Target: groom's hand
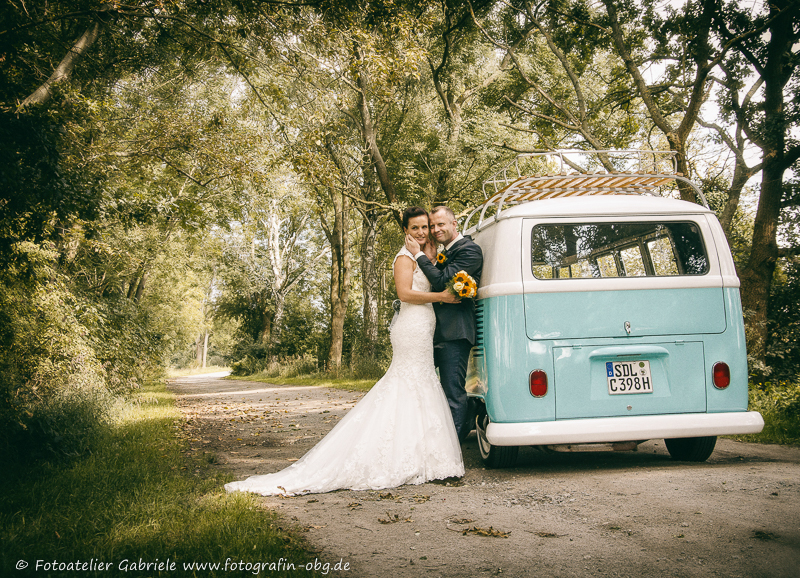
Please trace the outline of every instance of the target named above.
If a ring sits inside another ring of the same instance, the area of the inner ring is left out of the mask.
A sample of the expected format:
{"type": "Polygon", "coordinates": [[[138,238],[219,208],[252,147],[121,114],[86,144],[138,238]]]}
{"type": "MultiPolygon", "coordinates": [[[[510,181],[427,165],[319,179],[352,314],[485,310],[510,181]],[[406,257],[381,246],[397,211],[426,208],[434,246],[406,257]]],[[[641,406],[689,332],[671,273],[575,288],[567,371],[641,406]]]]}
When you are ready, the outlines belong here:
{"type": "Polygon", "coordinates": [[[420,250],[420,246],[418,242],[411,235],[407,234],[405,242],[406,248],[413,254],[411,255],[416,255],[420,250]]]}

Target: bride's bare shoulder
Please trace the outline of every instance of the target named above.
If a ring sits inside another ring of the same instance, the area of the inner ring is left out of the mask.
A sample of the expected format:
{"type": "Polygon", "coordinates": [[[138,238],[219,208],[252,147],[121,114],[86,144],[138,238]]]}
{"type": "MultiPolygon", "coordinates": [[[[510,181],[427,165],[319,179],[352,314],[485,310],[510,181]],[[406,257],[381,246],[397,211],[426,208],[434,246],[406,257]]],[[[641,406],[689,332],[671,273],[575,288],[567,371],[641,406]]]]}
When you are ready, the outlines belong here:
{"type": "Polygon", "coordinates": [[[399,263],[403,263],[405,267],[406,266],[410,265],[412,270],[416,269],[417,263],[413,256],[404,245],[398,252],[395,257],[393,262],[393,266],[395,266],[399,263]]]}

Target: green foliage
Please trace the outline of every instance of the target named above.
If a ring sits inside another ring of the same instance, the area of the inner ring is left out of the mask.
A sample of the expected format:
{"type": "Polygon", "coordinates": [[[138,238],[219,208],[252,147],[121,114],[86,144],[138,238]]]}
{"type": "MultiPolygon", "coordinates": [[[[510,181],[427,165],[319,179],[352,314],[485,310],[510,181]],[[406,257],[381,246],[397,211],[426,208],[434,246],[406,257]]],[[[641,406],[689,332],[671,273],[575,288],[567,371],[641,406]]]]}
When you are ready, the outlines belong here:
{"type": "Polygon", "coordinates": [[[770,379],[775,380],[793,379],[797,376],[800,365],[800,307],[800,260],[795,258],[779,266],[772,285],[768,313],[767,365],[771,368],[770,379]]]}
{"type": "Polygon", "coordinates": [[[262,377],[267,378],[282,378],[302,376],[316,374],[319,369],[317,359],[311,356],[304,356],[293,358],[287,358],[280,361],[276,360],[258,359],[251,357],[246,357],[242,360],[232,364],[232,375],[237,376],[247,376],[253,374],[257,374],[262,377]]]}
{"type": "Polygon", "coordinates": [[[34,111],[22,117],[0,109],[0,266],[4,266],[13,253],[12,244],[23,241],[39,242],[52,237],[54,226],[61,221],[74,216],[89,218],[97,214],[100,193],[88,183],[77,182],[81,177],[71,172],[64,162],[64,139],[69,138],[65,126],[77,113],[68,106],[57,115],[43,111],[34,111]]]}
{"type": "Polygon", "coordinates": [[[72,455],[88,450],[100,426],[108,417],[110,404],[105,372],[83,321],[82,303],[67,289],[63,277],[52,268],[56,254],[50,249],[31,243],[22,243],[14,246],[15,252],[12,265],[0,274],[0,373],[0,448],[9,453],[21,452],[31,457],[50,452],[59,455],[72,455]]]}
{"type": "MultiPolygon", "coordinates": [[[[122,560],[175,561],[180,575],[184,562],[223,562],[227,559],[250,561],[274,561],[282,557],[298,565],[315,560],[304,541],[273,513],[261,509],[256,498],[242,493],[226,494],[221,486],[231,478],[211,471],[214,455],[188,452],[187,443],[179,437],[182,419],[174,404],[174,397],[161,385],[148,385],[128,402],[126,410],[108,431],[91,455],[69,464],[45,464],[35,467],[4,467],[0,473],[3,491],[0,495],[0,568],[12,568],[17,560],[100,560],[113,563],[104,576],[156,575],[145,572],[125,572],[117,566],[122,560]]],[[[263,572],[271,576],[315,576],[304,569],[293,572],[263,572]]],[[[229,576],[221,570],[198,573],[203,576],[229,576]]]]}
{"type": "MultiPolygon", "coordinates": [[[[310,356],[316,356],[319,351],[325,351],[325,347],[327,335],[325,327],[320,323],[320,312],[302,295],[292,295],[287,300],[286,309],[283,319],[281,338],[278,343],[269,343],[259,339],[251,334],[240,332],[238,342],[232,348],[230,356],[232,370],[235,375],[246,375],[261,371],[277,360],[310,356]]],[[[220,300],[224,305],[227,297],[223,295],[220,300]]],[[[244,322],[250,319],[243,315],[244,322]]],[[[243,324],[243,329],[249,326],[243,324]]],[[[231,311],[227,308],[222,311],[231,311]]]]}
{"type": "Polygon", "coordinates": [[[767,382],[760,386],[751,384],[749,410],[760,412],[765,422],[765,427],[761,433],[739,437],[745,441],[753,441],[765,443],[800,444],[800,381],[796,377],[794,381],[777,381],[767,382]]]}

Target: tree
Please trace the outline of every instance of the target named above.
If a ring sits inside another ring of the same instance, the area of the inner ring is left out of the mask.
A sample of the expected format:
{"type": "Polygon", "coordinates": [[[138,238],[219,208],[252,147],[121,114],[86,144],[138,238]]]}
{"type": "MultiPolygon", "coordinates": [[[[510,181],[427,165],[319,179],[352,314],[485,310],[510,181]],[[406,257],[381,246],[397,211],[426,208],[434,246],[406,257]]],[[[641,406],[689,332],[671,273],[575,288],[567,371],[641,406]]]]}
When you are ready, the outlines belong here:
{"type": "MultiPolygon", "coordinates": [[[[771,287],[779,256],[797,252],[796,247],[783,252],[778,245],[778,230],[782,211],[799,206],[800,201],[785,184],[784,174],[800,160],[800,145],[790,132],[800,122],[800,109],[796,97],[798,86],[798,56],[796,44],[800,38],[800,3],[783,0],[766,5],[754,19],[751,11],[742,9],[735,3],[728,3],[713,21],[713,28],[726,45],[736,42],[738,49],[723,62],[724,111],[736,119],[737,141],[725,140],[734,151],[740,149],[744,134],[749,142],[761,149],[761,162],[757,167],[762,173],[759,199],[753,227],[752,246],[747,264],[738,272],[742,281],[742,303],[748,317],[748,348],[750,356],[756,360],[755,375],[762,381],[766,376],[765,362],[771,287]],[[756,76],[744,98],[739,100],[738,92],[752,73],[756,76]]],[[[749,172],[742,167],[740,181],[749,172]]]]}
{"type": "MultiPolygon", "coordinates": [[[[645,140],[647,135],[642,131],[642,116],[623,84],[622,68],[609,49],[609,34],[601,27],[591,22],[593,15],[583,3],[569,4],[565,14],[547,3],[522,2],[505,10],[497,22],[481,28],[484,35],[507,54],[503,61],[513,66],[513,72],[502,86],[501,102],[513,119],[523,122],[528,126],[513,125],[508,128],[523,133],[534,134],[537,138],[536,148],[546,150],[562,148],[595,149],[628,148],[630,143],[645,140]]],[[[603,152],[597,156],[606,170],[615,170],[613,160],[603,152]]],[[[508,143],[503,143],[504,148],[521,152],[508,143]]]]}
{"type": "Polygon", "coordinates": [[[314,212],[309,210],[310,199],[302,194],[302,189],[282,167],[276,167],[271,190],[248,189],[246,182],[242,188],[242,196],[246,196],[249,202],[243,206],[236,228],[224,238],[227,272],[223,274],[222,285],[223,295],[217,306],[218,311],[230,317],[238,317],[251,329],[253,338],[265,346],[268,357],[280,350],[287,299],[327,252],[327,247],[321,244],[311,229],[314,212]]]}

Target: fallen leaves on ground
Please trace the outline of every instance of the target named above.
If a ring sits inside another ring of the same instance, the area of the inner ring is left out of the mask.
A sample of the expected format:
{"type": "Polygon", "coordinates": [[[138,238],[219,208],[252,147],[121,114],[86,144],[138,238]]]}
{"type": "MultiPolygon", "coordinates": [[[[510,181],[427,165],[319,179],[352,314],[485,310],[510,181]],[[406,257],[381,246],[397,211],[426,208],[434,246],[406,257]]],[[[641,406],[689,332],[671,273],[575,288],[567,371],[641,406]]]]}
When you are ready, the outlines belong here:
{"type": "Polygon", "coordinates": [[[321,529],[326,527],[328,525],[308,525],[303,528],[305,532],[307,532],[311,529],[321,529]]]}
{"type": "Polygon", "coordinates": [[[399,514],[392,514],[387,511],[387,519],[379,518],[378,517],[378,521],[382,524],[389,524],[399,522],[413,522],[413,520],[409,518],[404,518],[406,519],[400,518],[399,514]]]}
{"type": "Polygon", "coordinates": [[[462,535],[472,534],[482,536],[489,537],[493,537],[508,538],[511,532],[506,532],[494,529],[491,525],[488,529],[475,526],[471,528],[467,529],[462,532],[462,535]]]}

